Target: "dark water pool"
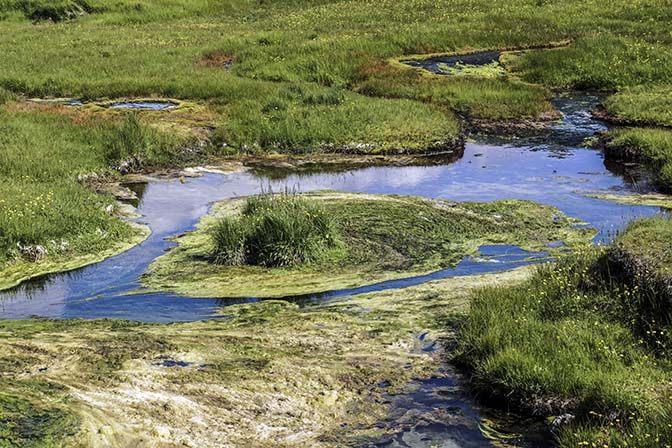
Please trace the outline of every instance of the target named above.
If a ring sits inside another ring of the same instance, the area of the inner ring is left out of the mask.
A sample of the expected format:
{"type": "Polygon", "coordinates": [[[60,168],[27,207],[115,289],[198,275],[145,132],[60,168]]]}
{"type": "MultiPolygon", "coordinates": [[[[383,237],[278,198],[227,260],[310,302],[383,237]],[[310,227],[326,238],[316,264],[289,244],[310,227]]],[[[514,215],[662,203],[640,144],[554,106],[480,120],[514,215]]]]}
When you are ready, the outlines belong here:
{"type": "Polygon", "coordinates": [[[441,56],[418,60],[414,60],[402,61],[407,65],[418,68],[422,68],[438,74],[447,74],[445,68],[454,69],[458,69],[463,66],[483,66],[495,63],[499,63],[501,52],[494,51],[490,52],[482,52],[463,55],[441,56]]]}
{"type": "MultiPolygon", "coordinates": [[[[157,257],[174,244],[165,238],[191,229],[213,201],[257,193],[264,187],[283,188],[287,186],[305,191],[327,189],[372,193],[414,195],[455,200],[488,201],[507,198],[528,199],[556,206],[569,215],[582,219],[599,229],[598,241],[606,242],[632,219],[662,213],[659,208],[623,205],[586,197],[586,192],[601,191],[617,193],[650,189],[646,180],[607,169],[601,152],[581,147],[582,142],[605,127],[590,116],[589,111],[600,98],[568,96],[557,99],[557,107],[567,115],[544,137],[511,140],[488,139],[467,144],[463,157],[452,164],[436,166],[374,167],[327,173],[295,174],[280,176],[273,173],[246,172],[224,175],[210,174],[181,183],[176,181],[156,181],[143,187],[138,205],[143,221],[151,226],[153,233],[149,239],[134,249],[95,265],[64,274],[53,275],[28,282],[15,289],[0,293],[0,318],[17,319],[39,316],[58,318],[92,318],[109,317],[158,322],[187,321],[213,317],[224,305],[257,300],[253,297],[235,300],[201,299],[195,300],[172,294],[126,294],[138,288],[137,279],[157,257]]],[[[311,302],[358,293],[408,286],[439,278],[497,271],[530,263],[530,255],[508,247],[485,247],[479,257],[465,259],[456,267],[418,278],[392,281],[366,287],[295,298],[303,302],[311,302]]]]}

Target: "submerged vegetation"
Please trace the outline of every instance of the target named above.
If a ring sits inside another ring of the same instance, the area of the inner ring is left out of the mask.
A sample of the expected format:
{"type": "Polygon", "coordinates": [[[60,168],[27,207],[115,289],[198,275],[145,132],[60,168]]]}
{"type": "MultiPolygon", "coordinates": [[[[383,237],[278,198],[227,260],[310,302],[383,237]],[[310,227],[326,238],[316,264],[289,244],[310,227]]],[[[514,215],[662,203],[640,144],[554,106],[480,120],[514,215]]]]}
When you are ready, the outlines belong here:
{"type": "Polygon", "coordinates": [[[530,279],[521,285],[491,287],[473,293],[468,321],[460,330],[458,359],[473,371],[474,384],[485,398],[506,401],[536,415],[559,417],[565,415],[558,437],[560,446],[659,447],[672,444],[669,417],[672,407],[670,400],[672,311],[670,307],[672,274],[669,244],[671,240],[672,222],[667,217],[634,222],[611,248],[594,248],[568,256],[555,265],[544,266],[530,279]]]}
{"type": "Polygon", "coordinates": [[[476,254],[482,244],[512,244],[531,250],[552,250],[545,247],[550,242],[563,240],[569,247],[587,244],[594,233],[593,228],[576,228],[576,220],[564,216],[556,208],[527,201],[509,200],[488,203],[458,202],[399,196],[372,195],[325,191],[297,196],[264,196],[247,199],[232,199],[217,204],[210,215],[203,217],[197,230],[176,238],[178,246],[154,262],[142,280],[143,284],[154,290],[175,291],[194,297],[280,297],[356,287],[396,278],[412,277],[453,266],[466,256],[476,254]],[[310,239],[296,242],[295,237],[311,233],[310,239]],[[212,264],[214,251],[214,262],[220,256],[225,265],[212,264]],[[311,263],[295,263],[296,258],[311,263]],[[296,217],[297,208],[303,216],[296,217]]]}
{"type": "Polygon", "coordinates": [[[0,321],[0,446],[9,447],[180,445],[190,447],[222,446],[291,447],[335,447],[354,444],[387,433],[375,424],[387,418],[386,392],[401,392],[412,377],[432,375],[442,360],[434,353],[414,350],[418,334],[429,332],[425,340],[435,342],[449,335],[445,324],[462,312],[469,290],[481,284],[515,282],[526,275],[526,270],[507,273],[445,280],[399,291],[356,296],[331,305],[300,308],[288,302],[272,301],[227,307],[227,319],[160,325],[114,320],[48,320],[0,321]]]}

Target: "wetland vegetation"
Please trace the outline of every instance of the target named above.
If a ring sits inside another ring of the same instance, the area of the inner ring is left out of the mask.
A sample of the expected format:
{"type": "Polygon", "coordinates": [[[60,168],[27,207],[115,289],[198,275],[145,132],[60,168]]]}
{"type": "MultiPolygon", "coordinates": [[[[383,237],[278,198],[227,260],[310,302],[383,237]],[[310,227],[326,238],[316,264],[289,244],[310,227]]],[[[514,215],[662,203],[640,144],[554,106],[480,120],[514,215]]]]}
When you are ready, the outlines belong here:
{"type": "MultiPolygon", "coordinates": [[[[668,207],[672,185],[672,9],[668,0],[563,1],[529,0],[263,0],[0,0],[0,291],[48,273],[74,269],[119,254],[147,239],[150,230],[121,199],[135,196],[121,184],[144,175],[185,179],[183,168],[201,166],[222,171],[248,163],[286,168],[278,177],[310,163],[413,164],[422,156],[439,155],[454,163],[472,140],[493,133],[504,158],[516,158],[541,141],[511,139],[532,134],[542,140],[555,127],[566,126],[553,98],[559,90],[598,92],[605,100],[591,113],[613,126],[595,140],[608,161],[643,166],[651,184],[636,178],[597,192],[575,189],[556,207],[518,199],[522,189],[509,188],[507,173],[499,173],[497,201],[440,199],[440,188],[404,189],[405,196],[382,194],[377,187],[353,185],[359,193],[330,191],[229,199],[215,203],[192,230],[190,221],[172,235],[175,247],[155,261],[137,284],[108,284],[82,297],[62,286],[63,305],[97,306],[108,291],[136,292],[136,301],[179,294],[201,297],[286,298],[222,307],[220,319],[167,325],[115,320],[0,320],[0,447],[177,445],[374,446],[386,437],[387,393],[403,392],[411,379],[436,373],[452,346],[480,398],[491,405],[550,419],[559,446],[650,447],[671,446],[670,284],[672,229],[668,216],[635,221],[607,247],[586,247],[596,231],[560,211],[576,210],[576,195],[622,204],[668,207]],[[457,278],[302,307],[285,297],[360,286],[447,269],[491,243],[559,255],[558,263],[502,273],[457,278]],[[441,348],[438,352],[416,350],[418,335],[428,332],[441,348]]],[[[582,183],[600,173],[583,173],[580,180],[561,177],[555,168],[530,180],[582,183]]],[[[478,432],[484,421],[448,412],[442,419],[478,432]]],[[[498,158],[478,163],[485,149],[467,162],[484,170],[498,158]]],[[[552,154],[554,158],[572,158],[577,146],[552,154]]],[[[156,254],[167,247],[151,240],[146,251],[156,254]]],[[[484,430],[506,444],[506,431],[484,430]]],[[[485,437],[464,442],[486,445],[485,437]]],[[[169,229],[158,219],[151,228],[169,229]]],[[[125,308],[108,317],[124,317],[125,308]]]]}
{"type": "Polygon", "coordinates": [[[268,196],[228,200],[214,206],[212,212],[201,220],[197,230],[178,237],[178,246],[154,262],[142,281],[147,288],[159,291],[175,291],[192,297],[284,297],[358,287],[392,279],[423,275],[453,266],[466,256],[477,254],[480,246],[496,244],[515,245],[533,251],[554,251],[546,245],[553,242],[563,242],[561,249],[586,245],[595,234],[595,229],[575,226],[581,222],[565,216],[556,208],[525,201],[508,200],[488,203],[458,202],[399,196],[358,194],[327,191],[309,193],[299,196],[268,196]]]}

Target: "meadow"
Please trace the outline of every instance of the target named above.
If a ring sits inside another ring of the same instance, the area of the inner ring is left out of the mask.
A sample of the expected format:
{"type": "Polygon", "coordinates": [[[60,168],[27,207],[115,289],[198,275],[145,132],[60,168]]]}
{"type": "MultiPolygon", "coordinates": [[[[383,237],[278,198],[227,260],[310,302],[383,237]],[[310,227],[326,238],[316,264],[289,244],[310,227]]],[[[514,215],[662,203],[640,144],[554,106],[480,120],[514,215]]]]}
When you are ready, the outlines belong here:
{"type": "MultiPolygon", "coordinates": [[[[124,221],[113,197],[96,193],[102,185],[122,179],[124,174],[180,167],[242,156],[342,154],[393,155],[421,154],[460,147],[471,130],[513,129],[514,125],[544,123],[557,117],[550,100],[557,91],[576,89],[610,94],[600,112],[611,121],[630,126],[605,136],[607,156],[647,164],[661,188],[672,189],[672,89],[672,5],[669,0],[565,0],[375,0],[0,0],[0,263],[0,289],[41,272],[98,254],[111,254],[139,241],[143,233],[124,221]],[[429,75],[401,64],[405,58],[441,53],[462,53],[493,49],[511,50],[496,77],[429,75]],[[176,100],[181,106],[172,111],[129,114],[104,108],[111,101],[136,98],[176,100]],[[84,106],[28,100],[76,97],[84,106]]],[[[458,360],[473,372],[476,391],[536,415],[553,416],[570,412],[576,419],[558,435],[560,446],[672,446],[670,428],[669,298],[659,295],[669,284],[669,221],[653,220],[635,223],[611,248],[585,251],[544,267],[523,285],[489,288],[473,293],[470,317],[461,329],[458,360]],[[642,281],[632,269],[647,273],[642,281]]],[[[12,423],[0,429],[0,444],[20,446],[34,437],[38,446],[57,445],[79,429],[81,415],[96,421],[95,411],[68,412],[64,387],[79,387],[84,395],[102,383],[96,369],[111,373],[115,387],[125,362],[143,362],[146,368],[159,355],[175,355],[178,349],[166,341],[174,327],[107,322],[91,340],[87,322],[3,322],[0,332],[60,340],[38,350],[8,337],[0,341],[12,354],[0,358],[3,371],[0,421],[12,423]],[[18,379],[26,369],[38,370],[33,352],[51,366],[63,349],[75,350],[75,367],[56,365],[45,381],[18,379]],[[142,341],[128,333],[137,329],[152,337],[142,341]],[[145,344],[136,360],[130,354],[140,342],[145,344]],[[46,422],[36,433],[34,421],[46,422]]],[[[356,373],[343,359],[314,359],[312,345],[291,340],[301,349],[291,363],[277,341],[259,340],[259,357],[230,358],[261,321],[276,327],[282,343],[292,331],[316,331],[312,323],[345,322],[357,327],[358,340],[345,338],[337,324],[332,327],[332,343],[351,344],[352,351],[375,352],[365,341],[378,330],[380,344],[409,339],[406,313],[386,329],[348,312],[302,311],[272,303],[238,309],[223,330],[211,322],[183,326],[218,335],[212,358],[218,379],[257,374],[274,358],[291,379],[300,360],[311,359],[327,371],[346,372],[356,385],[339,393],[356,395],[363,385],[383,379],[375,368],[356,373]],[[260,315],[267,306],[274,316],[260,315]]],[[[462,204],[477,216],[448,222],[424,206],[431,223],[411,218],[404,229],[395,225],[408,213],[408,205],[380,211],[351,200],[349,207],[335,208],[344,222],[339,233],[347,242],[375,227],[381,232],[347,256],[402,271],[410,266],[421,273],[450,265],[477,247],[465,241],[462,252],[436,242],[468,234],[483,241],[483,222],[490,231],[499,225],[482,217],[503,212],[497,204],[462,204]]],[[[521,243],[520,223],[530,216],[513,216],[499,242],[521,243]]],[[[384,360],[385,372],[398,371],[409,356],[405,349],[384,360]]],[[[190,249],[199,256],[210,256],[202,231],[190,249]]],[[[192,282],[179,292],[191,292],[200,278],[187,269],[178,273],[192,282]]],[[[204,357],[187,337],[174,343],[204,357]]],[[[418,298],[451,298],[450,293],[429,291],[418,298]]],[[[151,418],[163,423],[179,420],[168,412],[151,418]]],[[[153,278],[168,278],[175,279],[174,264],[153,278]]],[[[136,435],[121,431],[121,442],[136,441],[136,435]]],[[[315,418],[329,421],[324,404],[315,418]]],[[[314,334],[314,347],[324,344],[323,334],[314,334]]],[[[246,440],[247,434],[231,434],[230,440],[246,440]]],[[[336,247],[331,255],[343,257],[343,247],[336,247]]],[[[97,433],[105,446],[110,434],[97,433]]],[[[177,249],[166,257],[186,255],[177,249]]],[[[206,270],[222,269],[208,262],[206,270]]]]}

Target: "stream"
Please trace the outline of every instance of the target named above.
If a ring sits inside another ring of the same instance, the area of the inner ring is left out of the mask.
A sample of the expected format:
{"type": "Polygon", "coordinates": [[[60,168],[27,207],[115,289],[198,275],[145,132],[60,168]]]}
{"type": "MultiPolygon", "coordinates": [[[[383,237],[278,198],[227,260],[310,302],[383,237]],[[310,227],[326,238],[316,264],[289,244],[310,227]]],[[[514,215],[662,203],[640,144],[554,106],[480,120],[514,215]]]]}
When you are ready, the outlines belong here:
{"type": "MultiPolygon", "coordinates": [[[[175,244],[165,238],[191,230],[214,201],[259,193],[262,188],[282,189],[287,186],[303,191],[329,189],[378,194],[413,195],[463,201],[490,201],[500,199],[528,199],[555,206],[568,215],[583,220],[599,230],[595,242],[607,242],[632,219],[664,213],[660,208],[619,204],[587,197],[586,193],[599,191],[615,194],[652,191],[646,176],[626,173],[618,167],[607,167],[600,151],[583,147],[583,142],[606,127],[591,117],[590,110],[601,101],[599,97],[566,94],[555,99],[555,106],[566,115],[546,135],[519,139],[483,138],[467,143],[463,157],[451,164],[438,166],[369,167],[333,172],[294,174],[255,170],[228,174],[209,174],[184,181],[156,181],[137,186],[139,220],[151,226],[152,235],[140,245],[122,254],[94,265],[66,273],[47,276],[27,282],[16,288],[0,293],[0,319],[23,319],[35,316],[54,318],[118,318],[152,322],[190,321],[217,317],[223,306],[259,300],[255,298],[227,299],[192,299],[173,294],[143,292],[137,279],[154,260],[175,244]]],[[[483,411],[471,402],[463,387],[458,387],[455,372],[446,365],[434,378],[417,381],[410,393],[389,397],[391,407],[390,422],[380,422],[400,429],[393,436],[366,446],[409,447],[458,447],[491,446],[481,429],[483,411]],[[427,418],[438,410],[442,417],[427,418]]],[[[486,246],[478,257],[465,257],[456,267],[420,277],[392,281],[351,290],[331,291],[321,294],[292,298],[302,303],[314,303],[358,293],[410,286],[439,278],[494,272],[535,262],[535,255],[510,246],[486,246]]],[[[519,442],[529,446],[544,446],[525,442],[519,442]]]]}

